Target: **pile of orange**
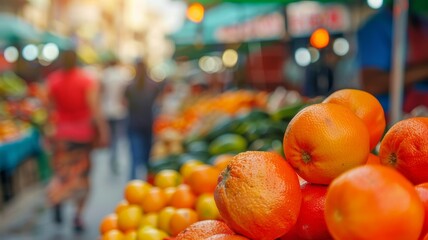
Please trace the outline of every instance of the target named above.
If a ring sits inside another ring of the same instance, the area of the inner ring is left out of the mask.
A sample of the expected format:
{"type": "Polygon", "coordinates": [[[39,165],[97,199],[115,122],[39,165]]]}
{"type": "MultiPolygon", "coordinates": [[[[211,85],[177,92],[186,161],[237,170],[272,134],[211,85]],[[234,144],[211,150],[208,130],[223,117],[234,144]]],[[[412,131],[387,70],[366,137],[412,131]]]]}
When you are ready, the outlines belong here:
{"type": "Polygon", "coordinates": [[[163,236],[174,236],[176,240],[189,239],[258,239],[262,240],[287,239],[401,239],[428,240],[428,118],[412,118],[398,122],[384,134],[386,126],[383,109],[375,97],[365,91],[346,89],[333,93],[322,102],[304,108],[291,120],[286,129],[283,140],[285,159],[276,153],[255,151],[242,152],[232,157],[219,158],[215,166],[207,166],[192,160],[182,167],[181,174],[164,173],[157,177],[155,187],[147,187],[144,183],[130,194],[125,191],[125,197],[128,202],[119,204],[115,215],[108,215],[100,227],[101,233],[114,235],[125,234],[136,236],[128,239],[158,239],[142,235],[147,227],[141,223],[157,224],[163,236]],[[191,210],[196,207],[215,206],[213,213],[191,210]],[[141,196],[153,193],[154,197],[145,205],[141,196]],[[375,146],[379,146],[379,155],[374,154],[375,146]]]}
{"type": "MultiPolygon", "coordinates": [[[[215,189],[220,172],[224,169],[226,162],[231,159],[226,156],[219,156],[214,165],[206,165],[200,161],[196,160],[191,160],[187,162],[181,167],[180,172],[173,170],[163,170],[154,176],[153,185],[141,180],[133,180],[128,183],[124,190],[124,200],[118,203],[114,212],[108,215],[101,221],[99,230],[103,240],[135,240],[139,239],[150,240],[162,240],[168,237],[172,237],[176,236],[183,230],[192,224],[200,220],[215,220],[220,219],[220,215],[215,203],[213,194],[215,189]]],[[[232,233],[233,232],[219,232],[217,234],[232,233]]],[[[218,223],[214,222],[213,228],[218,223]]]]}

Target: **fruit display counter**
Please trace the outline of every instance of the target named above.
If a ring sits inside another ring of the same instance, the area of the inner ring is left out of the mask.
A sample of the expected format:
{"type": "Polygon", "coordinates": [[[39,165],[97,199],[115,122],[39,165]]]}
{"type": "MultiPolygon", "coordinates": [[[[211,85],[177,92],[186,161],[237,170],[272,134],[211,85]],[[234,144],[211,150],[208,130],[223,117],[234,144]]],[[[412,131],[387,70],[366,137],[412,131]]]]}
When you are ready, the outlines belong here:
{"type": "Polygon", "coordinates": [[[179,170],[159,170],[151,183],[138,180],[130,181],[124,191],[124,199],[111,214],[104,218],[100,225],[100,240],[164,240],[168,239],[183,240],[216,239],[243,240],[248,239],[261,240],[328,239],[392,239],[427,240],[428,233],[428,117],[413,117],[398,122],[387,128],[383,109],[377,99],[368,93],[358,90],[345,89],[333,93],[320,103],[314,103],[299,109],[285,126],[282,141],[282,154],[271,150],[250,151],[246,149],[230,154],[216,155],[211,166],[199,160],[191,160],[183,163],[179,170]],[[377,145],[379,149],[377,156],[372,153],[377,145]]]}
{"type": "Polygon", "coordinates": [[[40,137],[42,127],[47,120],[47,112],[44,106],[45,98],[42,88],[36,83],[28,84],[11,71],[5,71],[0,73],[0,161],[1,193],[2,197],[0,203],[8,202],[14,196],[19,194],[24,188],[29,186],[36,182],[41,178],[46,179],[48,170],[46,156],[42,150],[40,137]]]}

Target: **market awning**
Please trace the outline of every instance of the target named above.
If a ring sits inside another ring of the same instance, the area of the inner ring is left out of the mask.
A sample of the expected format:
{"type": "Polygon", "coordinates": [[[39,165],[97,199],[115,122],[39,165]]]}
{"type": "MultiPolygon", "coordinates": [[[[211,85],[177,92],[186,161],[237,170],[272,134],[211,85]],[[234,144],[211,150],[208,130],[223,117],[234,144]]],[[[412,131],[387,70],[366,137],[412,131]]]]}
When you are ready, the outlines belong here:
{"type": "Polygon", "coordinates": [[[30,24],[15,16],[11,14],[5,13],[0,13],[0,44],[6,45],[13,44],[17,44],[25,42],[34,42],[40,40],[40,33],[30,24]]]}
{"type": "Polygon", "coordinates": [[[181,30],[171,36],[176,45],[183,45],[202,44],[206,45],[222,43],[231,43],[261,40],[271,40],[280,39],[283,37],[285,29],[281,5],[273,3],[269,4],[246,4],[224,3],[208,10],[202,22],[198,24],[187,20],[181,30]]]}

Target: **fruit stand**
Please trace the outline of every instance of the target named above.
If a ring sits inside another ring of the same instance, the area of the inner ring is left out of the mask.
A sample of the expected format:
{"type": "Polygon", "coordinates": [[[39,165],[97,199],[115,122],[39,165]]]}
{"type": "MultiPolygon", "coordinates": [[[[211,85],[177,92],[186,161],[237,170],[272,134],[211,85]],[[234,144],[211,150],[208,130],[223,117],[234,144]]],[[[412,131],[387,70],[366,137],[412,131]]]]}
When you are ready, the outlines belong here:
{"type": "Polygon", "coordinates": [[[0,99],[2,100],[0,104],[0,164],[1,186],[1,206],[11,200],[14,196],[18,195],[30,186],[43,179],[46,179],[49,175],[46,155],[42,149],[40,135],[41,135],[40,128],[46,120],[46,111],[43,105],[43,96],[40,89],[36,85],[28,84],[12,72],[5,71],[0,74],[0,99]]]}
{"type": "MultiPolygon", "coordinates": [[[[428,211],[428,179],[426,173],[428,169],[428,117],[414,117],[398,122],[384,133],[386,125],[384,112],[378,100],[370,94],[361,90],[345,89],[333,93],[321,101],[311,101],[283,107],[278,111],[268,114],[259,110],[248,111],[247,115],[238,115],[235,120],[244,116],[244,122],[251,123],[260,119],[252,117],[266,114],[271,119],[280,119],[286,122],[282,127],[280,143],[283,148],[278,151],[274,149],[272,141],[269,148],[249,151],[249,145],[229,144],[228,135],[224,137],[222,129],[231,123],[216,125],[213,129],[221,134],[206,140],[209,144],[215,143],[218,136],[224,147],[209,146],[208,151],[215,155],[207,163],[196,158],[184,161],[179,165],[170,165],[158,170],[151,181],[134,180],[127,183],[122,200],[112,212],[104,218],[100,224],[101,239],[153,239],[157,240],[170,239],[182,240],[187,239],[346,239],[428,239],[428,222],[424,218],[428,211]],[[370,153],[379,144],[379,156],[370,153]],[[363,233],[354,229],[367,229],[363,233]],[[387,229],[395,229],[392,233],[387,229]]],[[[251,128],[261,129],[260,124],[240,132],[245,141],[251,128]]],[[[199,148],[186,146],[186,151],[199,148]]],[[[238,124],[233,129],[240,129],[238,124]]]]}

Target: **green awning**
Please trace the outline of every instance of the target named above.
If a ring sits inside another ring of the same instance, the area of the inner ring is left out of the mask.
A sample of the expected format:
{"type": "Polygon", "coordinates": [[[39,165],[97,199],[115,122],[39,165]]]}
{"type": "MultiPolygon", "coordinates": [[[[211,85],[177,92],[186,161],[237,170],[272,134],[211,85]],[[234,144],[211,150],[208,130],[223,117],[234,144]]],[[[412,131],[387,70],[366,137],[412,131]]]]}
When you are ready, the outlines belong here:
{"type": "Polygon", "coordinates": [[[0,13],[0,41],[3,45],[7,45],[18,44],[28,42],[37,42],[40,38],[40,34],[33,26],[19,18],[11,14],[5,13],[0,13]]]}

